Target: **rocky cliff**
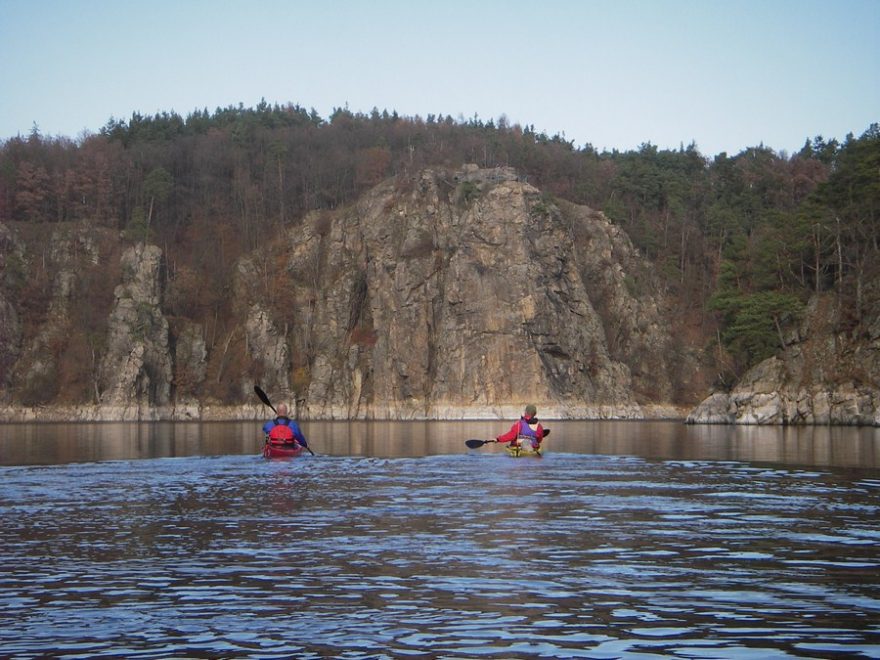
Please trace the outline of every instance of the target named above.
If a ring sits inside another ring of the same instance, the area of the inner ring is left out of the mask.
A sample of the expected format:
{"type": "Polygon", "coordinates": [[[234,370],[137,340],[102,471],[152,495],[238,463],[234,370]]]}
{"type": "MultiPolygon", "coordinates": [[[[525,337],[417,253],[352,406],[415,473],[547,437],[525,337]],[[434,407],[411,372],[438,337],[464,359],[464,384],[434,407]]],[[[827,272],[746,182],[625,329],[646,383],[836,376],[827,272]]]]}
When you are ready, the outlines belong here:
{"type": "Polygon", "coordinates": [[[12,372],[20,354],[22,334],[21,324],[17,310],[10,300],[8,290],[13,281],[13,264],[20,264],[23,258],[23,251],[21,246],[16,242],[12,233],[8,228],[0,224],[0,278],[0,395],[8,393],[12,380],[12,372]]]}
{"type": "Polygon", "coordinates": [[[386,181],[354,206],[330,218],[317,214],[289,233],[289,269],[295,276],[294,307],[303,312],[292,331],[292,353],[307,356],[308,376],[298,396],[302,415],[335,418],[378,417],[391,418],[515,416],[525,401],[535,401],[544,415],[558,417],[636,417],[680,414],[673,404],[685,352],[676,346],[663,313],[665,296],[626,236],[601,214],[584,207],[555,204],[509,169],[480,170],[472,166],[459,171],[427,170],[411,181],[386,181]]]}
{"type": "Polygon", "coordinates": [[[747,372],[730,392],[714,392],[687,416],[688,423],[807,424],[880,425],[880,308],[869,309],[865,318],[854,327],[843,323],[841,308],[833,293],[813,298],[798,330],[788,337],[784,351],[760,363],[747,372]]]}
{"type": "Polygon", "coordinates": [[[162,253],[158,247],[141,243],[127,249],[122,256],[122,283],[116,287],[114,306],[109,318],[107,346],[100,367],[99,403],[119,409],[123,418],[141,416],[140,409],[170,405],[170,387],[172,372],[172,358],[169,348],[169,325],[161,310],[160,268],[162,253]],[[129,407],[138,408],[137,416],[127,411],[129,407]]]}
{"type": "Polygon", "coordinates": [[[41,237],[26,246],[5,226],[0,233],[0,257],[35,270],[43,259],[45,297],[26,332],[20,317],[27,276],[15,286],[0,284],[0,390],[6,419],[123,419],[251,417],[265,413],[253,399],[254,380],[280,400],[295,402],[299,416],[309,418],[419,418],[514,417],[526,401],[535,402],[545,417],[638,417],[681,416],[692,392],[700,388],[696,355],[676,338],[665,293],[626,235],[597,211],[552,200],[507,168],[484,170],[471,166],[456,170],[433,169],[382,183],[353,206],[313,214],[236,265],[224,341],[206,341],[207,330],[198,319],[167,313],[162,249],[141,243],[124,247],[119,238],[84,225],[59,225],[48,241],[41,237]],[[276,296],[267,295],[266,253],[282,263],[276,296]],[[225,402],[203,395],[208,382],[228,382],[225,402]]]}
{"type": "MultiPolygon", "coordinates": [[[[302,418],[512,418],[532,401],[544,417],[627,418],[684,417],[706,390],[706,361],[679,325],[679,314],[653,272],[623,232],[598,211],[554,200],[508,169],[469,168],[433,169],[383,182],[351,206],[311,214],[236,262],[211,313],[189,314],[180,293],[189,263],[169,276],[162,250],[86,224],[0,227],[0,419],[184,419],[255,418],[267,413],[252,394],[258,381],[276,401],[289,400],[302,418]],[[177,302],[168,303],[168,280],[178,283],[177,302]]],[[[716,393],[693,411],[688,421],[736,423],[879,423],[880,321],[869,315],[856,336],[836,317],[828,300],[816,299],[806,320],[781,355],[754,368],[732,392],[716,393]]]]}

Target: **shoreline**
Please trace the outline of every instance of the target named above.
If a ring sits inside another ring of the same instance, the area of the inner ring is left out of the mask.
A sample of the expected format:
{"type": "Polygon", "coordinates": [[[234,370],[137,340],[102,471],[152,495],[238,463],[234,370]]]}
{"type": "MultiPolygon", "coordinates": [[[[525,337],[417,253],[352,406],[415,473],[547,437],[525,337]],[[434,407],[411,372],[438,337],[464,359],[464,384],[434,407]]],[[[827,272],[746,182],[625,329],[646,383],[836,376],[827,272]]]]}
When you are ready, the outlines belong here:
{"type": "MultiPolygon", "coordinates": [[[[272,411],[260,403],[232,406],[191,404],[161,407],[147,406],[117,406],[95,405],[28,407],[0,406],[0,424],[43,423],[114,423],[193,422],[198,423],[248,421],[263,421],[272,417],[272,411]]],[[[538,403],[539,416],[542,420],[605,421],[672,421],[695,426],[847,427],[880,428],[880,424],[829,422],[793,423],[767,419],[732,420],[728,417],[693,418],[693,408],[671,404],[603,406],[544,404],[538,403]]],[[[373,421],[377,422],[436,421],[505,421],[518,419],[521,413],[521,405],[476,406],[434,405],[427,410],[419,406],[395,405],[363,407],[354,412],[342,407],[324,408],[318,411],[301,407],[294,416],[298,421],[373,421]]]]}
{"type": "MultiPolygon", "coordinates": [[[[272,416],[271,410],[261,404],[247,404],[235,406],[189,404],[163,407],[143,406],[105,406],[95,405],[30,407],[0,406],[0,423],[159,422],[220,422],[265,420],[272,416]]],[[[302,406],[293,416],[300,421],[485,421],[518,419],[522,411],[522,405],[474,406],[458,406],[443,404],[427,408],[411,405],[390,405],[363,407],[356,411],[340,407],[311,410],[302,406]]],[[[672,405],[660,405],[588,406],[581,403],[564,406],[538,403],[540,419],[615,421],[685,421],[690,408],[672,405]]]]}

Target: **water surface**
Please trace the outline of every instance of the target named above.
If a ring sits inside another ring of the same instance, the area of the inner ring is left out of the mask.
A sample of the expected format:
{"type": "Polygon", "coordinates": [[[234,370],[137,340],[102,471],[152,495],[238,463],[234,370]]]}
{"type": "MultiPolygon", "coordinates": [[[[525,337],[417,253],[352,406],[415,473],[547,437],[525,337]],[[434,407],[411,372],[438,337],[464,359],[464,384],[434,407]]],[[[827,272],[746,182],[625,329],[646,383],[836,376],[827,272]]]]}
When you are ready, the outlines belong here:
{"type": "Polygon", "coordinates": [[[821,430],[803,434],[735,432],[727,427],[687,427],[677,424],[555,422],[544,459],[511,459],[495,445],[468,452],[462,440],[498,434],[498,423],[306,423],[316,456],[286,461],[262,460],[252,424],[0,426],[0,563],[0,656],[165,657],[517,658],[521,657],[660,658],[880,657],[880,473],[875,429],[821,430]]]}
{"type": "MultiPolygon", "coordinates": [[[[688,425],[673,421],[653,422],[552,420],[544,423],[552,429],[546,444],[549,453],[632,455],[653,459],[714,460],[741,460],[799,465],[880,468],[880,427],[796,427],[688,425]]],[[[0,465],[45,464],[126,459],[244,454],[259,454],[262,444],[259,422],[160,422],[148,423],[0,424],[0,465]]],[[[510,428],[510,421],[362,422],[314,421],[301,424],[316,453],[324,455],[379,457],[417,457],[440,454],[461,454],[465,438],[491,439],[510,428]]]]}

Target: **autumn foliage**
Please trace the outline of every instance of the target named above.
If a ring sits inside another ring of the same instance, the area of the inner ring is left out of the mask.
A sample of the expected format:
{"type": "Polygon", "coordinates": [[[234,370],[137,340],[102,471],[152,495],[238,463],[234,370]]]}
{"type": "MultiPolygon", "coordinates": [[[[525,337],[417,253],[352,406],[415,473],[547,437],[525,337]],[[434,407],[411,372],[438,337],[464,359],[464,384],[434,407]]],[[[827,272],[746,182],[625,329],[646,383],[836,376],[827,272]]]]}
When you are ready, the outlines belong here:
{"type": "MultiPolygon", "coordinates": [[[[298,105],[272,105],[262,102],[252,109],[241,106],[196,111],[184,117],[173,112],[111,120],[96,134],[75,140],[32,133],[0,144],[0,222],[37,227],[79,221],[122,233],[125,241],[149,240],[162,247],[167,262],[165,312],[171,319],[186,317],[202,325],[212,359],[205,384],[220,392],[227,348],[243,341],[231,323],[230,296],[236,259],[266,244],[266,239],[311,217],[327,232],[327,212],[352,202],[367,189],[393,175],[403,180],[427,166],[475,163],[483,167],[511,166],[547,195],[600,209],[629,234],[681,303],[681,315],[700,328],[703,338],[719,337],[735,372],[774,350],[785,324],[794,322],[806,298],[815,291],[838,289],[855,328],[871,299],[880,249],[877,169],[880,164],[880,129],[874,124],[861,137],[847,136],[844,143],[813,137],[795,154],[778,153],[762,145],[707,159],[694,145],[663,151],[648,143],[631,152],[603,151],[535,131],[533,127],[439,115],[409,118],[375,110],[367,115],[337,108],[327,119],[298,105]],[[767,309],[773,318],[769,325],[751,321],[767,309]]],[[[32,263],[28,275],[14,285],[15,303],[26,323],[36,324],[46,311],[47,275],[32,263]]],[[[283,254],[265,253],[260,264],[266,299],[282,323],[289,310],[278,291],[287,276],[283,254]]],[[[87,338],[74,347],[87,363],[94,347],[87,338]]],[[[351,341],[369,344],[372,335],[355,327],[351,341]]],[[[100,334],[99,320],[84,319],[94,338],[100,334]]],[[[72,373],[65,375],[87,390],[89,380],[72,373]]],[[[106,290],[95,310],[102,313],[109,305],[106,290]]]]}

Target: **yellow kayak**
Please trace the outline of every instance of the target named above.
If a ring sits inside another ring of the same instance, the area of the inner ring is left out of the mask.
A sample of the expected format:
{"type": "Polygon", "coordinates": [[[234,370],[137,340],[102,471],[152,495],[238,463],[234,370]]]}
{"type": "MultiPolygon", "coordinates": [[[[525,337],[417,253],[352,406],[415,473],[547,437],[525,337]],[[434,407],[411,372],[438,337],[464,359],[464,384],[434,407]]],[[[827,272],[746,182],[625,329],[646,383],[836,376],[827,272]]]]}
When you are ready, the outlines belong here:
{"type": "Polygon", "coordinates": [[[531,446],[513,445],[507,445],[505,449],[510,456],[515,458],[524,457],[541,457],[543,449],[541,447],[533,448],[531,446]]]}

